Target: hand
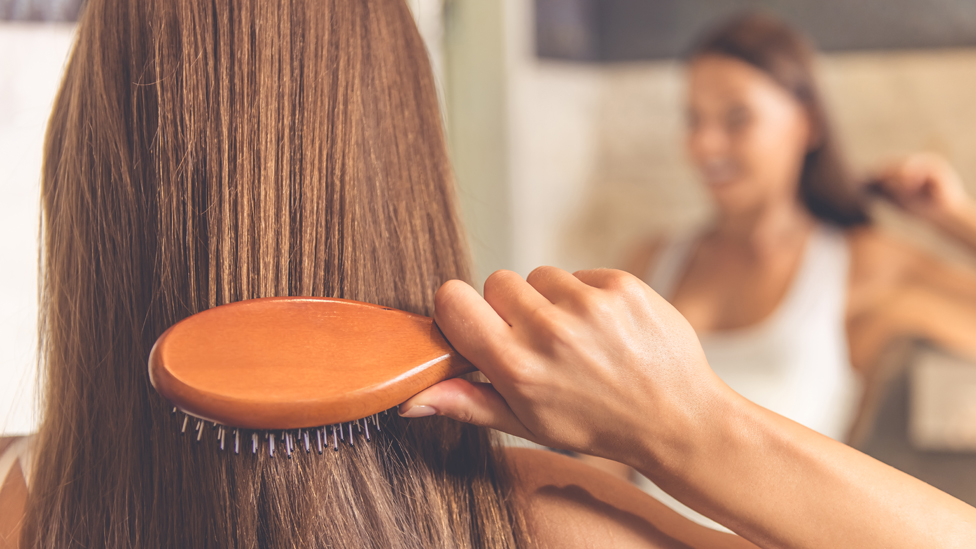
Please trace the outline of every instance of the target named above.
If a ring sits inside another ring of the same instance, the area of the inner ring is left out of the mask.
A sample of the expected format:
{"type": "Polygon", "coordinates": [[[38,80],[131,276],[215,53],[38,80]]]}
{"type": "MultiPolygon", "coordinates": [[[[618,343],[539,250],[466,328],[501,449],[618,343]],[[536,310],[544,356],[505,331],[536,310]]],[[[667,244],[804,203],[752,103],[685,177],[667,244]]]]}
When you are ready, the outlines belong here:
{"type": "Polygon", "coordinates": [[[484,300],[471,287],[457,280],[444,284],[436,294],[435,320],[449,341],[492,382],[486,385],[457,379],[442,382],[418,394],[399,407],[402,416],[415,417],[436,413],[466,422],[491,427],[541,444],[630,463],[647,458],[646,451],[662,457],[672,447],[683,447],[706,419],[710,404],[725,387],[709,369],[695,333],[681,315],[639,279],[621,271],[601,269],[571,273],[543,266],[524,279],[509,271],[497,271],[485,283],[484,300]]]}
{"type": "Polygon", "coordinates": [[[875,178],[880,191],[897,205],[907,212],[937,224],[941,224],[958,216],[970,205],[970,200],[957,173],[945,159],[938,155],[930,153],[917,153],[905,157],[889,164],[882,169],[875,178]]]}

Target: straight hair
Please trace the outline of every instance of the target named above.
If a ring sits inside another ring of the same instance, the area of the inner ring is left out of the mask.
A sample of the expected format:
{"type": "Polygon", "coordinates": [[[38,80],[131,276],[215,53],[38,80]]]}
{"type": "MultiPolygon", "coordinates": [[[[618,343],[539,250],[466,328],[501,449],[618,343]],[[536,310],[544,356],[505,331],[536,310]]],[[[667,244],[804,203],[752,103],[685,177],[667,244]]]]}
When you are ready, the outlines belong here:
{"type": "Polygon", "coordinates": [[[147,357],[154,340],[168,327],[191,314],[228,302],[270,296],[334,296],[430,314],[435,290],[448,279],[469,279],[469,270],[432,74],[424,45],[403,0],[89,0],[47,130],[42,187],[40,367],[45,392],[21,547],[258,548],[326,547],[345,548],[518,548],[530,543],[508,466],[484,429],[436,417],[408,421],[389,413],[377,438],[322,455],[297,450],[292,457],[222,451],[209,428],[201,439],[180,433],[181,419],[148,383],[147,357]]]}
{"type": "Polygon", "coordinates": [[[805,110],[816,132],[817,141],[806,153],[802,167],[798,190],[799,198],[811,214],[825,222],[844,227],[866,224],[869,220],[864,199],[858,192],[832,126],[824,100],[818,86],[814,69],[815,51],[810,42],[803,34],[783,21],[764,13],[748,13],[724,22],[710,32],[694,47],[690,56],[691,61],[706,55],[719,55],[742,61],[763,72],[790,94],[805,110]]]}

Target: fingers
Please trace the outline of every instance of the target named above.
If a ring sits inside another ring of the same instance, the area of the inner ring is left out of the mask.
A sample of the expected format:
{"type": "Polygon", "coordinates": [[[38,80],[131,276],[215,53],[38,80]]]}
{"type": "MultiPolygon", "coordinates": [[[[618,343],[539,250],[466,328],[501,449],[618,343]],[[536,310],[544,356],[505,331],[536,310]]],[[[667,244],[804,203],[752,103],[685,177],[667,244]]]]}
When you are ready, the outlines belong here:
{"type": "Polygon", "coordinates": [[[553,267],[543,266],[535,269],[526,277],[526,282],[550,302],[556,304],[567,301],[573,301],[578,299],[581,293],[584,293],[592,289],[567,271],[553,267]]]}
{"type": "Polygon", "coordinates": [[[400,416],[409,418],[439,415],[463,422],[495,429],[520,437],[532,440],[533,436],[518,419],[506,402],[489,383],[474,383],[458,377],[432,386],[413,397],[399,407],[400,416]]]}
{"type": "Polygon", "coordinates": [[[656,295],[650,287],[636,276],[624,271],[604,268],[604,269],[581,270],[572,274],[583,283],[598,289],[624,293],[629,293],[642,296],[648,293],[656,295]]]}
{"type": "Polygon", "coordinates": [[[887,165],[879,174],[878,178],[884,185],[888,191],[898,193],[904,197],[908,197],[917,193],[930,192],[932,184],[948,183],[953,176],[953,171],[946,161],[938,155],[930,153],[917,153],[902,158],[887,165]]]}
{"type": "Polygon", "coordinates": [[[484,291],[484,298],[498,314],[502,318],[510,325],[514,325],[523,319],[529,313],[541,307],[551,306],[551,302],[547,299],[517,274],[511,271],[499,270],[490,275],[485,282],[484,291]]]}
{"type": "Polygon", "coordinates": [[[573,276],[585,284],[596,288],[607,289],[612,286],[619,277],[620,271],[608,269],[589,269],[574,272],[573,276]]]}
{"type": "Polygon", "coordinates": [[[446,282],[440,287],[435,295],[435,306],[434,319],[443,334],[456,350],[486,374],[491,379],[491,363],[485,359],[494,355],[495,348],[503,344],[510,336],[510,327],[498,314],[469,284],[456,280],[446,282]]]}

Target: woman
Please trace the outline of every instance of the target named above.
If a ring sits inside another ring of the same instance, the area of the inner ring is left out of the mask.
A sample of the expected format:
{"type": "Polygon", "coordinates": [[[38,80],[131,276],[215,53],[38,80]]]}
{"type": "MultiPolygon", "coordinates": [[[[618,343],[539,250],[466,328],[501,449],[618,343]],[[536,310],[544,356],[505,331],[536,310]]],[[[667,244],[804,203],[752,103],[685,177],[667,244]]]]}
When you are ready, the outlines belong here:
{"type": "MultiPolygon", "coordinates": [[[[646,242],[635,251],[627,268],[673,304],[697,332],[711,368],[729,387],[754,402],[839,441],[847,440],[860,410],[864,387],[869,386],[886,346],[903,337],[922,337],[962,354],[976,356],[976,273],[948,265],[871,227],[864,206],[868,190],[851,180],[814,77],[814,52],[798,32],[770,16],[752,14],[736,19],[716,29],[697,46],[688,63],[688,123],[687,148],[716,205],[717,220],[704,230],[646,242]]],[[[870,190],[881,193],[965,243],[976,243],[976,211],[950,166],[932,155],[915,155],[882,169],[870,190]]],[[[617,464],[589,461],[620,476],[634,478],[639,486],[695,521],[717,527],[677,502],[646,479],[617,464]]]]}
{"type": "MultiPolygon", "coordinates": [[[[717,206],[717,219],[707,230],[644,243],[631,260],[628,270],[644,279],[682,313],[698,333],[712,369],[741,395],[837,440],[846,440],[855,417],[865,380],[869,382],[884,347],[899,337],[923,337],[962,354],[976,355],[976,273],[948,265],[870,226],[864,207],[866,189],[852,183],[831,127],[813,73],[814,53],[797,31],[766,15],[748,15],[720,27],[695,49],[688,64],[688,151],[717,206]]],[[[951,169],[939,158],[916,154],[881,171],[873,188],[967,244],[976,241],[976,211],[951,169]]]]}
{"type": "Polygon", "coordinates": [[[86,8],[48,130],[42,190],[43,224],[41,349],[44,405],[41,430],[32,439],[0,442],[0,547],[485,547],[565,546],[567,539],[595,547],[750,546],[744,540],[695,528],[633,489],[553,453],[501,451],[491,444],[487,430],[434,418],[411,422],[390,414],[380,438],[323,455],[296,452],[291,460],[220,451],[214,437],[181,437],[179,419],[149,385],[146,363],[151,344],[169,326],[195,312],[233,301],[277,295],[324,295],[358,299],[429,315],[435,289],[446,280],[469,276],[433,82],[425,50],[405,3],[398,0],[269,2],[262,0],[232,2],[91,0],[86,8]]]}

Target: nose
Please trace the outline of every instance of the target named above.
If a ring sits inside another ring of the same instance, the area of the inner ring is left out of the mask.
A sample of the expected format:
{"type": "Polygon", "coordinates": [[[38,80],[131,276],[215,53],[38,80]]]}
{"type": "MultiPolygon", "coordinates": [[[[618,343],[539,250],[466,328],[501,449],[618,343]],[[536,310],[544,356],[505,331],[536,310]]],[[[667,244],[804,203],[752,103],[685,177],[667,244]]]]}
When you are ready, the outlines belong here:
{"type": "Polygon", "coordinates": [[[729,137],[720,124],[701,122],[695,126],[689,129],[688,142],[691,153],[697,160],[703,160],[717,156],[725,156],[729,150],[729,137]]]}

